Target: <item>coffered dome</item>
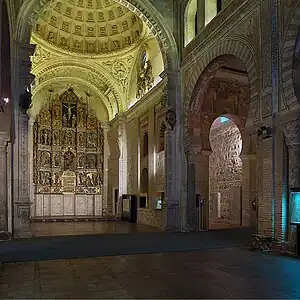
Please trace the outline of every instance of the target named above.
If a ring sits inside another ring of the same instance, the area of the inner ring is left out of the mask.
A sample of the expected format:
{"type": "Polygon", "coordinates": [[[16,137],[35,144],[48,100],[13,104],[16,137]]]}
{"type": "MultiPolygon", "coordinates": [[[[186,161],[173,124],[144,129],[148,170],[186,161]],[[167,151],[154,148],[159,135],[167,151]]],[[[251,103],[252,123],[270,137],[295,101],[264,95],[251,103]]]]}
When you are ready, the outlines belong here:
{"type": "Polygon", "coordinates": [[[57,47],[62,51],[79,53],[84,54],[107,54],[120,51],[133,45],[139,43],[143,29],[143,25],[142,21],[126,8],[121,5],[110,0],[54,0],[42,14],[36,22],[32,37],[57,47]]]}

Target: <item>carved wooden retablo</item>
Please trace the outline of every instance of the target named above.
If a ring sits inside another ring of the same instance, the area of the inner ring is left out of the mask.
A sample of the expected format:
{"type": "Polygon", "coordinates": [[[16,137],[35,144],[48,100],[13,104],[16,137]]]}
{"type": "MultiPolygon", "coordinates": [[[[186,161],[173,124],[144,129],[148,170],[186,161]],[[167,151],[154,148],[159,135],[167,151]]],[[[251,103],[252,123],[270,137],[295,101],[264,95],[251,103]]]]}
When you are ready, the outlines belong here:
{"type": "Polygon", "coordinates": [[[34,181],[37,193],[56,194],[68,193],[77,194],[100,194],[103,182],[103,173],[104,145],[103,130],[100,123],[95,115],[84,100],[79,98],[71,88],[44,106],[40,111],[33,129],[34,135],[34,181]]]}
{"type": "Polygon", "coordinates": [[[71,171],[64,171],[62,177],[62,182],[63,194],[75,194],[76,182],[76,177],[75,172],[71,171]]]}

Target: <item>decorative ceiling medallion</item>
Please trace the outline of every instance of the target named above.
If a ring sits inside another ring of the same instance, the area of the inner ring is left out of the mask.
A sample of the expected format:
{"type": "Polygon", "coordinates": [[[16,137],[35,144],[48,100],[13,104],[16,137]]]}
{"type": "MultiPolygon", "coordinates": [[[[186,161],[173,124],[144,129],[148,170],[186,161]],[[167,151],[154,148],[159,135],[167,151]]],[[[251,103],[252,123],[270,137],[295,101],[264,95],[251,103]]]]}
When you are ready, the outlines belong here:
{"type": "Polygon", "coordinates": [[[143,29],[143,25],[142,21],[126,8],[119,4],[109,0],[54,0],[41,15],[34,26],[33,35],[47,42],[48,43],[66,51],[85,54],[107,54],[120,51],[129,47],[139,42],[143,29]]]}

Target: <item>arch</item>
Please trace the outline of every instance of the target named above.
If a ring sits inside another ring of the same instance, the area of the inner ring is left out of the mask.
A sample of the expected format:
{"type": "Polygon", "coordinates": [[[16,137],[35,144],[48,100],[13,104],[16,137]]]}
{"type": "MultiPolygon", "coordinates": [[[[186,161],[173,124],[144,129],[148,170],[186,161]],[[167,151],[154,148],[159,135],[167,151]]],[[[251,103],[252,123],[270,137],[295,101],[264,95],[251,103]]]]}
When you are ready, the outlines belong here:
{"type": "MultiPolygon", "coordinates": [[[[164,20],[163,16],[160,13],[149,1],[145,0],[113,0],[119,3],[137,15],[150,29],[160,45],[164,60],[165,67],[176,71],[179,65],[177,46],[176,41],[170,29],[164,20]]],[[[25,0],[20,9],[17,20],[16,33],[15,39],[17,42],[24,43],[24,42],[29,44],[32,28],[36,21],[41,11],[49,5],[50,1],[44,0],[25,0]]]]}
{"type": "Polygon", "coordinates": [[[51,78],[47,80],[46,80],[35,88],[33,92],[33,99],[37,93],[41,91],[45,88],[48,87],[57,82],[64,83],[68,83],[72,82],[72,84],[80,84],[87,87],[87,89],[88,89],[94,93],[101,99],[105,106],[107,110],[107,112],[109,119],[113,119],[115,115],[115,112],[113,108],[113,104],[111,103],[110,102],[108,98],[104,97],[97,87],[96,87],[88,82],[80,78],[74,77],[54,77],[56,78],[51,78]]]}
{"type": "Polygon", "coordinates": [[[285,40],[284,38],[282,53],[283,51],[283,62],[281,68],[281,77],[283,96],[283,100],[288,109],[291,110],[295,107],[299,107],[300,101],[297,97],[295,91],[293,79],[293,69],[294,55],[297,37],[299,31],[300,9],[300,2],[299,0],[295,7],[291,10],[292,14],[289,17],[289,24],[285,33],[285,40]]]}
{"type": "Polygon", "coordinates": [[[198,114],[197,110],[193,110],[199,107],[197,101],[201,98],[201,94],[206,88],[207,84],[216,73],[221,66],[228,62],[228,57],[235,57],[240,60],[243,64],[247,73],[250,87],[250,94],[249,98],[250,106],[248,114],[247,122],[252,121],[252,120],[257,103],[259,86],[258,88],[257,65],[258,65],[255,54],[255,50],[248,44],[244,41],[239,39],[239,40],[232,39],[230,40],[223,40],[216,44],[213,49],[210,49],[210,52],[206,53],[202,56],[197,58],[192,67],[194,69],[185,71],[186,76],[185,80],[186,84],[184,88],[185,92],[184,106],[185,108],[185,131],[184,135],[185,139],[185,144],[188,148],[189,142],[189,123],[193,117],[193,113],[198,114]]]}
{"type": "Polygon", "coordinates": [[[197,4],[197,0],[189,0],[185,8],[184,17],[184,46],[186,46],[196,35],[196,28],[197,24],[196,24],[197,4]]]}

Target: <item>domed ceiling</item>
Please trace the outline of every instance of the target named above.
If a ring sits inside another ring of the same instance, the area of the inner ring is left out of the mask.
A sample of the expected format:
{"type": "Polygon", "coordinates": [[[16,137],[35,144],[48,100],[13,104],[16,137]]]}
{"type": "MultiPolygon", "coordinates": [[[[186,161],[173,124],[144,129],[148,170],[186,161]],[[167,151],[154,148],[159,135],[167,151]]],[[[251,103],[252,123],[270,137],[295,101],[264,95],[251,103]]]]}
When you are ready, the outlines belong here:
{"type": "Polygon", "coordinates": [[[52,2],[39,18],[34,28],[33,35],[47,43],[57,47],[61,50],[68,52],[72,52],[86,54],[108,54],[121,51],[139,42],[143,31],[143,22],[130,11],[126,8],[110,0],[57,0],[52,2]]]}

